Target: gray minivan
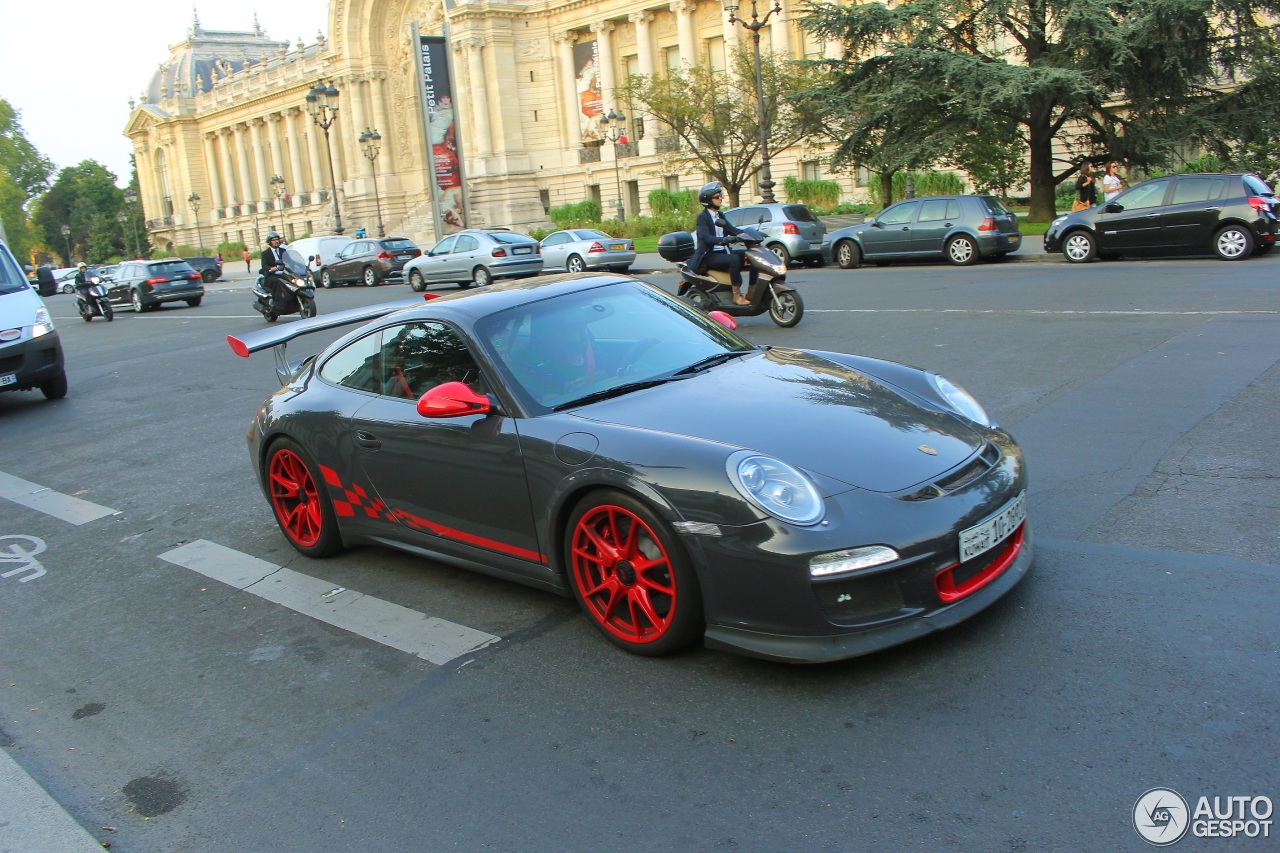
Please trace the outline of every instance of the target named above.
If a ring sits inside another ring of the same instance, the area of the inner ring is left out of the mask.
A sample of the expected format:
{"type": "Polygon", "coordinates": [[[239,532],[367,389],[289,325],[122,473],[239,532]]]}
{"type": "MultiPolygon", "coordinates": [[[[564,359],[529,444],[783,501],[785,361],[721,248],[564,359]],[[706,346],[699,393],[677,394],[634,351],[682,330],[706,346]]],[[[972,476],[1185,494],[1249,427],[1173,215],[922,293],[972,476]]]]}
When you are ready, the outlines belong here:
{"type": "Polygon", "coordinates": [[[0,391],[19,391],[37,388],[50,400],[64,398],[68,388],[60,339],[44,302],[28,281],[7,246],[0,241],[0,391]]]}

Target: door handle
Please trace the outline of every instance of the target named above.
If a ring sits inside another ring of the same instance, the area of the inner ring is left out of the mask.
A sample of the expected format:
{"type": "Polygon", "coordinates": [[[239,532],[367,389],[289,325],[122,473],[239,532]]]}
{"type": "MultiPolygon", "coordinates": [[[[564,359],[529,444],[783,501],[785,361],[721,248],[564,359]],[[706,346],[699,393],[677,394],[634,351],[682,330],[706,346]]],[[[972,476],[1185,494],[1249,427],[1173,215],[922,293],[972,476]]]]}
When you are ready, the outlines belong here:
{"type": "Polygon", "coordinates": [[[1214,206],[1210,207],[1203,208],[1207,212],[1216,212],[1222,209],[1218,206],[1214,206]]]}
{"type": "Polygon", "coordinates": [[[373,434],[359,429],[356,433],[356,440],[359,445],[364,448],[373,450],[380,449],[382,443],[373,434]]]}

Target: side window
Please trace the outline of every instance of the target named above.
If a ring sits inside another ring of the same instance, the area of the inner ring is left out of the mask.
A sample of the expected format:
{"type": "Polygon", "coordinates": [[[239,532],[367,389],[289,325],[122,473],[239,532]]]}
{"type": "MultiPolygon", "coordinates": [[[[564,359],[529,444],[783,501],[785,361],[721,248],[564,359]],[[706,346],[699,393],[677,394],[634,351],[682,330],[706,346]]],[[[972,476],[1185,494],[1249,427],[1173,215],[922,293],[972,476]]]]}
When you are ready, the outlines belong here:
{"type": "Polygon", "coordinates": [[[544,245],[551,246],[563,244],[569,241],[569,234],[562,232],[547,237],[544,241],[544,245]]]}
{"type": "Polygon", "coordinates": [[[747,225],[762,224],[769,223],[772,218],[771,211],[767,208],[760,207],[758,208],[749,208],[748,213],[744,215],[744,221],[747,225]]]}
{"type": "Polygon", "coordinates": [[[453,235],[439,241],[429,252],[430,255],[442,255],[449,254],[456,239],[453,235]]]}
{"type": "Polygon", "coordinates": [[[1114,201],[1122,206],[1125,211],[1153,208],[1161,205],[1169,183],[1169,179],[1161,179],[1140,185],[1117,197],[1114,201]]]}
{"type": "Polygon", "coordinates": [[[946,219],[954,221],[959,219],[961,215],[960,205],[959,201],[955,199],[950,199],[947,204],[946,219]]]}
{"type": "Polygon", "coordinates": [[[446,324],[431,322],[416,322],[384,330],[382,351],[383,379],[381,391],[384,395],[416,401],[423,393],[440,384],[453,381],[463,382],[478,393],[487,393],[488,389],[476,362],[457,332],[446,324]]]}
{"type": "Polygon", "coordinates": [[[1180,204],[1200,202],[1219,199],[1225,186],[1225,179],[1204,177],[1180,178],[1175,186],[1171,204],[1180,204]]]}
{"type": "Polygon", "coordinates": [[[725,219],[735,226],[740,228],[744,220],[744,209],[742,208],[729,211],[724,214],[725,219]]]}
{"type": "Polygon", "coordinates": [[[465,235],[458,236],[455,251],[460,253],[476,250],[479,246],[478,240],[472,235],[465,235]]]}
{"type": "Polygon", "coordinates": [[[947,200],[927,200],[921,203],[921,209],[918,221],[923,222],[941,221],[946,218],[947,210],[947,200]]]}
{"type": "Polygon", "coordinates": [[[877,221],[885,225],[899,225],[911,222],[919,203],[913,201],[896,204],[877,216],[877,221]]]}
{"type": "Polygon", "coordinates": [[[353,389],[377,393],[381,391],[381,378],[379,341],[382,333],[375,332],[351,343],[329,358],[321,367],[320,374],[326,380],[353,389]]]}

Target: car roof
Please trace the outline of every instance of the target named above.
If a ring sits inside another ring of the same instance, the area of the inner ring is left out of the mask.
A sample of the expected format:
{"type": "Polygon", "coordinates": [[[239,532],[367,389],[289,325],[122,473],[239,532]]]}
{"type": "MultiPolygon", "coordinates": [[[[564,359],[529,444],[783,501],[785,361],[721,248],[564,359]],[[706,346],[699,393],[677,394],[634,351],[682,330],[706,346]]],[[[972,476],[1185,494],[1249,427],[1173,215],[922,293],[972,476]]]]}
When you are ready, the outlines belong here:
{"type": "Polygon", "coordinates": [[[579,273],[563,273],[524,279],[498,281],[484,287],[459,291],[425,301],[422,305],[409,308],[397,313],[398,317],[409,318],[418,314],[435,317],[456,314],[472,320],[518,306],[571,293],[622,282],[640,282],[632,276],[619,274],[579,273]]]}

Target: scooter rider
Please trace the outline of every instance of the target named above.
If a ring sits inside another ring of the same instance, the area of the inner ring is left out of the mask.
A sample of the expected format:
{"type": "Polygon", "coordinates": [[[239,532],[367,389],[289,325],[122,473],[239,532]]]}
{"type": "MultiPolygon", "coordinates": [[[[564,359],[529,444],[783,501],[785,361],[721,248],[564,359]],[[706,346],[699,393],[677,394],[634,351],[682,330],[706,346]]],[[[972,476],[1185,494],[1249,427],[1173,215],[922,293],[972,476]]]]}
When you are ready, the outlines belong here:
{"type": "Polygon", "coordinates": [[[284,255],[283,240],[280,234],[273,230],[267,236],[267,248],[262,251],[260,274],[263,278],[264,286],[271,295],[273,305],[282,305],[281,293],[278,273],[284,266],[284,255]]]}
{"type": "Polygon", "coordinates": [[[91,306],[94,304],[89,291],[93,284],[89,279],[87,264],[83,261],[77,264],[78,269],[74,279],[74,285],[78,294],[85,302],[91,306]]]}
{"type": "MultiPolygon", "coordinates": [[[[728,222],[720,211],[723,200],[723,191],[720,182],[710,182],[699,191],[698,199],[705,209],[697,216],[695,227],[697,250],[689,262],[690,269],[701,276],[711,269],[729,272],[734,305],[746,305],[750,302],[741,292],[741,270],[744,264],[745,251],[731,250],[727,246],[741,230],[728,222]]],[[[751,267],[748,288],[754,287],[758,277],[757,271],[751,267]]]]}

